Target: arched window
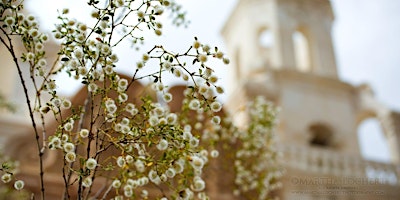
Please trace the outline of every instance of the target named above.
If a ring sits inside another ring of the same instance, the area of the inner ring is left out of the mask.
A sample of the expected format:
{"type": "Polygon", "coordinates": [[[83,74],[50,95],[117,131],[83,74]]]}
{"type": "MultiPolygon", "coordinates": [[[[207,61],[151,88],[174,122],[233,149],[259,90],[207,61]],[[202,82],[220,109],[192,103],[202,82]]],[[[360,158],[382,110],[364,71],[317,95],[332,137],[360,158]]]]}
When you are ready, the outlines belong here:
{"type": "Polygon", "coordinates": [[[319,123],[315,123],[317,124],[313,124],[309,127],[310,139],[309,141],[310,145],[314,146],[323,147],[328,147],[333,145],[333,133],[331,129],[327,126],[323,124],[319,123]]]}
{"type": "Polygon", "coordinates": [[[388,145],[379,121],[375,118],[369,118],[361,122],[358,128],[358,135],[361,153],[364,158],[368,160],[372,160],[384,162],[390,162],[391,158],[390,157],[390,153],[388,145]]]}
{"type": "Polygon", "coordinates": [[[271,30],[267,28],[264,28],[259,31],[258,40],[260,56],[261,56],[260,64],[265,66],[266,64],[267,66],[269,65],[271,61],[271,57],[272,49],[274,45],[274,36],[271,30]]]}
{"type": "Polygon", "coordinates": [[[259,38],[259,42],[262,48],[268,49],[272,48],[274,41],[273,35],[271,31],[268,29],[262,29],[262,31],[260,33],[259,38]]]}
{"type": "Polygon", "coordinates": [[[303,32],[296,30],[293,34],[292,36],[294,49],[294,53],[296,66],[297,69],[303,72],[310,72],[312,69],[311,59],[310,48],[309,40],[303,32]]]}

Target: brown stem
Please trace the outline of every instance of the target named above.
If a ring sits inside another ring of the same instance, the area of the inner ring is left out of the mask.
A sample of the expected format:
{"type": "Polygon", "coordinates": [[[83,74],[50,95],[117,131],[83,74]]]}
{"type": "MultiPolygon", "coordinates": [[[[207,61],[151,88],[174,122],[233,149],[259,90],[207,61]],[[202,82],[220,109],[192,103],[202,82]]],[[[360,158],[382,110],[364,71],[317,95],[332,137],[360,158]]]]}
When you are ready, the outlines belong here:
{"type": "Polygon", "coordinates": [[[39,154],[39,164],[40,176],[41,194],[42,200],[46,199],[45,198],[44,176],[43,157],[44,153],[42,150],[40,142],[40,138],[35,119],[34,117],[30,99],[28,94],[28,90],[23,76],[22,71],[20,66],[16,54],[15,56],[14,48],[12,42],[12,40],[2,28],[1,30],[5,35],[9,43],[8,47],[6,43],[0,36],[1,41],[7,48],[12,57],[16,67],[18,71],[18,75],[20,79],[22,87],[23,87],[24,94],[28,108],[32,126],[34,130],[36,143],[39,154]]]}

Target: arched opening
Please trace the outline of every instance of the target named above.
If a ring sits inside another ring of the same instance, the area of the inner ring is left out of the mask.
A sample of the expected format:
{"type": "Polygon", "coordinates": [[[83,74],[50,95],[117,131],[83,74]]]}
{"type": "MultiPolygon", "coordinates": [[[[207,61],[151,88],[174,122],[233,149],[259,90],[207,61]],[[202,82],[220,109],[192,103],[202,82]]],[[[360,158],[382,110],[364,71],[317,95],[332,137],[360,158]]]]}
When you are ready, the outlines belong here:
{"type": "Polygon", "coordinates": [[[264,28],[259,31],[259,32],[258,38],[259,48],[260,55],[262,59],[261,62],[262,65],[269,65],[270,63],[272,49],[274,45],[274,36],[271,30],[267,28],[264,28]]]}
{"type": "Polygon", "coordinates": [[[389,163],[391,161],[389,148],[381,126],[379,121],[375,118],[369,118],[361,122],[358,128],[358,137],[360,146],[360,150],[363,157],[367,160],[372,160],[376,161],[389,163]]]}
{"type": "Polygon", "coordinates": [[[294,52],[296,67],[299,71],[306,72],[310,72],[312,69],[311,59],[310,48],[309,40],[308,39],[304,33],[298,30],[297,30],[293,33],[292,38],[293,42],[294,52]]]}
{"type": "Polygon", "coordinates": [[[259,38],[259,42],[262,48],[263,48],[267,49],[272,48],[274,41],[273,35],[271,31],[268,29],[263,29],[260,33],[259,38]]]}
{"type": "Polygon", "coordinates": [[[309,143],[311,146],[324,147],[329,147],[333,145],[333,133],[331,129],[327,126],[323,124],[319,123],[315,124],[312,124],[309,128],[310,138],[309,143]]]}

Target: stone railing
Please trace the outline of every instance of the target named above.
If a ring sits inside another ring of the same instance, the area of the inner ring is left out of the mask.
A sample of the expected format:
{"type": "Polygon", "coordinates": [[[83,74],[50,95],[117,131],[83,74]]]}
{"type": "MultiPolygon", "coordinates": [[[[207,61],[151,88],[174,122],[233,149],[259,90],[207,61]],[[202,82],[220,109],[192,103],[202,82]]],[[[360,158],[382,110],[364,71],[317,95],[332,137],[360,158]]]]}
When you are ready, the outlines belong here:
{"type": "Polygon", "coordinates": [[[281,145],[279,149],[282,153],[285,167],[306,171],[311,173],[315,173],[323,175],[329,175],[347,177],[360,177],[378,181],[383,184],[400,185],[400,166],[388,163],[383,163],[365,160],[360,157],[338,153],[332,150],[314,147],[304,147],[293,145],[281,145]]]}

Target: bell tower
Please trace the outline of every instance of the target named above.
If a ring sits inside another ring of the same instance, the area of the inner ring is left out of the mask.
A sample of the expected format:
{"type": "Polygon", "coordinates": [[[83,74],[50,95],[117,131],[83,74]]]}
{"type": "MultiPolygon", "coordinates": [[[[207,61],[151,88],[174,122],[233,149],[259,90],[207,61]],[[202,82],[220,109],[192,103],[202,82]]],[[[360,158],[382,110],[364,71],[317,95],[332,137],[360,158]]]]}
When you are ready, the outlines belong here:
{"type": "Polygon", "coordinates": [[[293,0],[241,0],[238,4],[228,21],[223,28],[222,33],[224,37],[230,54],[234,63],[237,67],[233,73],[234,79],[245,79],[251,74],[267,68],[296,70],[322,76],[333,78],[337,78],[337,73],[335,57],[331,37],[331,31],[333,19],[333,13],[329,0],[309,0],[305,1],[293,0]]]}
{"type": "MultiPolygon", "coordinates": [[[[257,94],[266,96],[282,107],[280,128],[282,140],[292,140],[300,145],[312,145],[334,148],[338,151],[359,155],[359,148],[354,148],[354,144],[358,144],[356,132],[356,122],[353,116],[354,88],[350,85],[339,80],[336,65],[331,35],[333,13],[329,0],[241,0],[238,4],[222,31],[232,58],[234,67],[231,85],[235,88],[239,88],[235,94],[242,93],[244,98],[257,94]]],[[[238,103],[235,96],[235,102],[229,102],[228,105],[234,105],[238,103]]]]}
{"type": "MultiPolygon", "coordinates": [[[[282,199],[316,199],[327,198],[316,194],[295,194],[290,191],[299,190],[316,191],[319,189],[296,181],[303,181],[310,177],[327,177],[331,182],[327,184],[322,182],[314,186],[321,188],[326,186],[341,179],[351,177],[373,179],[367,172],[370,168],[389,177],[396,177],[392,180],[395,187],[386,187],[385,182],[382,186],[388,194],[400,195],[395,192],[399,186],[400,175],[397,169],[400,158],[400,132],[395,130],[400,121],[393,116],[398,115],[375,100],[372,90],[367,85],[355,86],[339,80],[332,41],[331,32],[334,17],[331,5],[329,0],[240,0],[222,30],[222,34],[232,61],[232,67],[228,92],[230,97],[226,105],[228,111],[236,112],[234,121],[241,125],[245,125],[247,115],[237,110],[257,96],[264,96],[281,108],[277,130],[278,144],[284,156],[283,160],[287,173],[283,181],[282,199]],[[364,160],[360,152],[357,131],[361,121],[372,116],[379,119],[387,137],[389,147],[392,151],[392,163],[388,164],[378,163],[364,160]]],[[[372,189],[358,185],[351,185],[367,191],[372,189]]],[[[381,198],[373,195],[362,199],[374,199],[381,198]]],[[[343,199],[336,196],[329,196],[329,199],[343,199]]],[[[354,196],[345,199],[357,199],[354,196]]]]}

